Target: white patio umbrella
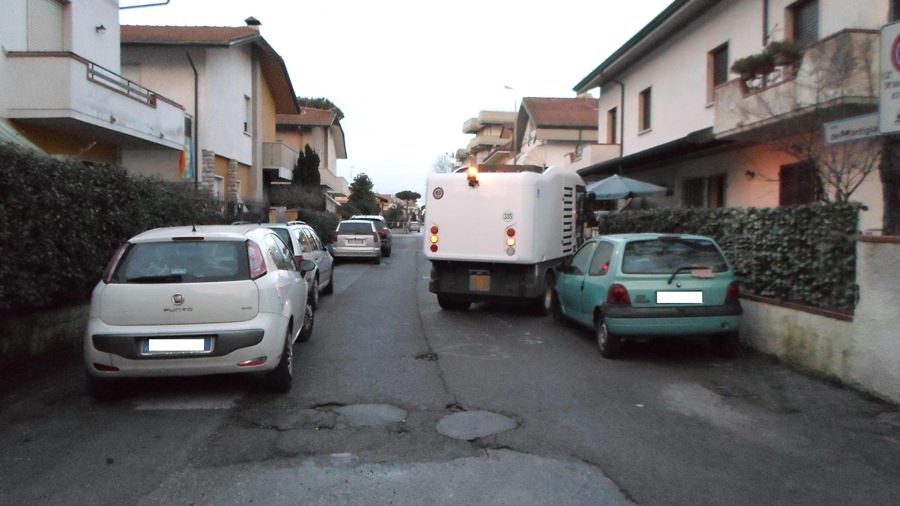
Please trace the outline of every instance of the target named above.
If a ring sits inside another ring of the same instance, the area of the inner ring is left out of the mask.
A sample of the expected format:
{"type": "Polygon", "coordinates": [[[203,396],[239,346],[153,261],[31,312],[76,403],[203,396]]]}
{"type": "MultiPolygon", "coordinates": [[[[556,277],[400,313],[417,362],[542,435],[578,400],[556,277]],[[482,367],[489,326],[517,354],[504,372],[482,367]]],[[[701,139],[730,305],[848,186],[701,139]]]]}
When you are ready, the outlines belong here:
{"type": "Polygon", "coordinates": [[[665,195],[667,188],[629,178],[617,175],[613,175],[589,185],[585,188],[588,194],[593,194],[596,200],[616,200],[625,198],[657,196],[665,195]]]}

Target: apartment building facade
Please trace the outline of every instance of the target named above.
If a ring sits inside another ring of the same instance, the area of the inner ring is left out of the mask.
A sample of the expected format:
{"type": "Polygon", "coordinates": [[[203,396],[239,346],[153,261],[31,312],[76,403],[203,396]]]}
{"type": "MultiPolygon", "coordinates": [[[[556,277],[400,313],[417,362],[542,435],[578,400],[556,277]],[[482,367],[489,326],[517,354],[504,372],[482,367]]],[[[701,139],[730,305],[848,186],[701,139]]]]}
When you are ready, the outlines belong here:
{"type": "Polygon", "coordinates": [[[598,100],[589,96],[573,98],[555,98],[527,97],[522,100],[516,119],[516,163],[526,165],[568,167],[581,160],[585,149],[597,144],[598,135],[597,114],[598,100]]]}
{"type": "MultiPolygon", "coordinates": [[[[836,0],[677,0],[575,86],[578,94],[599,88],[597,137],[606,150],[578,171],[589,180],[617,173],[668,187],[668,195],[650,200],[649,205],[717,207],[771,207],[811,202],[825,194],[833,200],[838,192],[814,156],[825,157],[837,149],[869,149],[857,142],[834,148],[822,133],[826,125],[878,113],[879,29],[894,18],[893,2],[886,0],[862,0],[851,2],[836,0]],[[790,41],[802,51],[794,60],[778,63],[752,76],[741,76],[730,69],[739,58],[762,54],[773,41],[790,41]]],[[[859,223],[863,231],[881,228],[884,198],[877,168],[869,166],[870,171],[848,199],[866,204],[859,223]]],[[[859,176],[860,167],[835,166],[849,177],[859,176]]]]}
{"type": "MultiPolygon", "coordinates": [[[[224,202],[237,216],[250,208],[261,208],[265,205],[267,185],[275,181],[291,181],[296,153],[278,144],[277,114],[295,114],[299,111],[292,83],[283,60],[260,34],[258,21],[249,17],[244,27],[122,26],[122,73],[174,96],[192,114],[193,120],[187,127],[195,140],[192,152],[193,178],[196,184],[224,202]]],[[[169,180],[183,178],[186,172],[145,151],[134,151],[123,157],[122,164],[131,170],[169,180]]]]}
{"type": "Polygon", "coordinates": [[[456,162],[461,165],[496,164],[503,164],[512,163],[514,152],[513,142],[516,112],[494,111],[481,111],[478,115],[465,121],[463,127],[463,133],[474,135],[468,144],[465,150],[459,150],[456,155],[456,162]]]}
{"type": "Polygon", "coordinates": [[[177,165],[183,153],[186,137],[185,124],[191,116],[181,103],[124,76],[121,70],[118,0],[4,0],[0,34],[0,131],[0,139],[21,144],[57,157],[93,164],[120,165],[133,149],[153,154],[154,158],[177,165]]]}

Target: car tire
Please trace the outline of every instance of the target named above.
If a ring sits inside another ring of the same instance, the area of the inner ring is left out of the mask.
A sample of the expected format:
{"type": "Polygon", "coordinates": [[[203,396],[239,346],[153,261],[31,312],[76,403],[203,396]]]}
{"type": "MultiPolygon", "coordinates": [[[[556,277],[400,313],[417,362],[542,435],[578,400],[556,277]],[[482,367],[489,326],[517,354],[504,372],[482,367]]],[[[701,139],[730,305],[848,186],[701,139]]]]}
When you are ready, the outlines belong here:
{"type": "Polygon", "coordinates": [[[437,295],[439,306],[444,310],[457,311],[464,311],[468,310],[471,304],[471,301],[458,299],[449,298],[440,294],[437,295]]]}
{"type": "Polygon", "coordinates": [[[332,266],[332,268],[331,275],[328,283],[322,290],[322,294],[325,295],[329,295],[333,293],[334,291],[334,270],[332,266]]]}
{"type": "Polygon", "coordinates": [[[312,336],[313,329],[315,321],[315,311],[308,303],[304,312],[304,319],[298,339],[299,342],[308,342],[312,336]]]}
{"type": "Polygon", "coordinates": [[[121,391],[119,383],[115,380],[97,377],[85,372],[85,383],[88,394],[95,400],[101,402],[108,402],[116,399],[121,396],[121,391]]]}
{"type": "Polygon", "coordinates": [[[740,348],[739,333],[731,333],[720,336],[716,336],[709,339],[713,354],[719,357],[729,359],[736,358],[740,352],[740,348]]]}
{"type": "Polygon", "coordinates": [[[554,280],[553,275],[549,274],[545,276],[543,289],[541,295],[536,298],[532,304],[533,312],[539,316],[546,316],[552,310],[554,298],[554,280]]]}
{"type": "Polygon", "coordinates": [[[553,298],[551,306],[551,313],[554,321],[558,323],[566,323],[566,317],[563,312],[561,306],[558,294],[554,289],[553,294],[553,298]]]}
{"type": "Polygon", "coordinates": [[[310,288],[308,294],[308,302],[312,305],[313,309],[317,309],[319,301],[319,281],[318,276],[313,279],[312,285],[310,288]]]}
{"type": "Polygon", "coordinates": [[[291,390],[293,371],[293,354],[292,331],[289,325],[287,333],[285,337],[284,347],[281,358],[276,368],[269,372],[266,377],[266,385],[269,390],[274,392],[285,393],[291,390]]]}
{"type": "Polygon", "coordinates": [[[611,359],[617,357],[621,351],[622,343],[621,339],[614,334],[610,333],[604,320],[601,316],[597,316],[595,320],[595,336],[600,353],[605,358],[611,359]]]}
{"type": "Polygon", "coordinates": [[[391,255],[392,249],[390,248],[386,248],[383,252],[382,256],[386,257],[390,257],[391,255]]]}

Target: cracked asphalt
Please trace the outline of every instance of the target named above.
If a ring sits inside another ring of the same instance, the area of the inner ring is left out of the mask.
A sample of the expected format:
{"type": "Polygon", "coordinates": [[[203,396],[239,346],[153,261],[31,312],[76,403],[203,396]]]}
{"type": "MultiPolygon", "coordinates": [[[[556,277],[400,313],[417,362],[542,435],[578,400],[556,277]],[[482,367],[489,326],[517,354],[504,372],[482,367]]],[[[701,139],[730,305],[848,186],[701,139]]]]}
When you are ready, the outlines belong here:
{"type": "Polygon", "coordinates": [[[702,342],[660,342],[630,346],[619,361],[602,360],[588,332],[525,313],[517,307],[476,304],[467,312],[442,311],[427,289],[429,266],[420,251],[422,235],[395,235],[393,254],[379,265],[352,262],[337,265],[335,294],[321,298],[313,339],[295,347],[295,385],[288,395],[269,394],[248,378],[234,376],[128,382],[123,399],[101,405],[84,394],[78,350],[0,380],[0,492],[4,504],[516,504],[900,504],[900,413],[898,407],[794,371],[766,357],[748,352],[735,360],[716,359],[702,342]]]}

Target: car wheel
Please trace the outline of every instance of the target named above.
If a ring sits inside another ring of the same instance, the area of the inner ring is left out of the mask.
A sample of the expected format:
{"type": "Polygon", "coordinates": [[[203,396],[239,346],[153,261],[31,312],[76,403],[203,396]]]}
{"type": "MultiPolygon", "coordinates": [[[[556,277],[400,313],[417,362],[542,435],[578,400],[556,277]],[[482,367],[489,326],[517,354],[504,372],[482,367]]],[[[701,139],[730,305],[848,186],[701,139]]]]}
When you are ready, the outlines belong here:
{"type": "Polygon", "coordinates": [[[315,319],[315,312],[311,306],[307,304],[304,314],[304,321],[297,341],[304,342],[309,341],[312,335],[315,319]]]}
{"type": "Polygon", "coordinates": [[[597,344],[601,354],[605,358],[615,358],[621,350],[622,341],[619,337],[609,332],[607,325],[600,315],[595,320],[595,333],[597,344]]]}
{"type": "Polygon", "coordinates": [[[554,299],[554,281],[553,276],[548,274],[545,278],[544,283],[544,287],[541,295],[534,300],[533,305],[534,312],[539,316],[544,316],[550,313],[554,299]]]}
{"type": "Polygon", "coordinates": [[[266,385],[270,391],[283,393],[287,392],[291,389],[293,370],[293,359],[292,330],[289,326],[285,340],[284,347],[281,358],[276,368],[269,372],[266,377],[266,385]]]}
{"type": "Polygon", "coordinates": [[[312,285],[309,290],[308,297],[308,302],[312,305],[313,309],[317,309],[319,301],[319,280],[317,276],[313,281],[312,285]]]}
{"type": "Polygon", "coordinates": [[[466,300],[454,299],[438,294],[438,302],[441,308],[445,310],[458,311],[464,311],[468,310],[471,303],[471,301],[466,300]]]}
{"type": "Polygon", "coordinates": [[[383,255],[385,257],[390,257],[391,255],[392,249],[390,248],[388,248],[384,250],[383,255]]]}
{"type": "Polygon", "coordinates": [[[551,313],[553,318],[555,322],[560,323],[566,323],[566,318],[562,310],[558,294],[554,289],[553,294],[553,299],[551,305],[551,313]]]}
{"type": "Polygon", "coordinates": [[[106,402],[117,399],[121,394],[120,385],[114,380],[103,378],[99,378],[86,372],[85,375],[86,389],[89,395],[97,401],[106,402]]]}
{"type": "Polygon", "coordinates": [[[332,266],[332,268],[331,275],[328,284],[323,288],[322,293],[322,294],[327,295],[329,295],[333,293],[334,289],[334,270],[332,266]]]}
{"type": "Polygon", "coordinates": [[[730,333],[721,336],[717,336],[710,338],[710,344],[715,355],[722,358],[735,358],[739,355],[740,347],[739,337],[738,333],[730,333]]]}

